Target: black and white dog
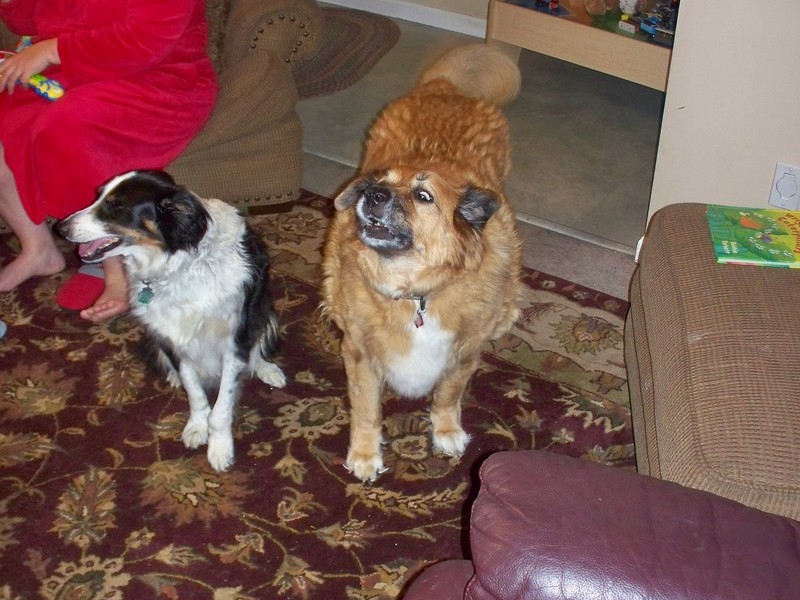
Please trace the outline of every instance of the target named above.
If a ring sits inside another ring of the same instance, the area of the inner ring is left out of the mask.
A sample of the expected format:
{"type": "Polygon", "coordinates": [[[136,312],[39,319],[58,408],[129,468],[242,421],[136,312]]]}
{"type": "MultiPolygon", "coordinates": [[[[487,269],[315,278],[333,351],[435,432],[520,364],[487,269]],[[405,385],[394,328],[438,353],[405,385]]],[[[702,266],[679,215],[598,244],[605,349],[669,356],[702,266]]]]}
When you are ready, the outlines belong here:
{"type": "Polygon", "coordinates": [[[78,252],[83,261],[93,263],[112,256],[123,256],[129,282],[131,309],[153,339],[157,361],[165,369],[170,383],[177,388],[181,383],[189,396],[190,416],[181,436],[186,447],[195,448],[207,442],[209,463],[217,472],[228,469],[234,460],[233,415],[245,371],[274,387],[283,387],[285,376],[279,367],[265,359],[278,347],[278,325],[269,290],[268,258],[264,247],[235,208],[217,199],[203,199],[175,183],[170,175],[161,171],[133,171],[116,177],[99,189],[97,200],[91,206],[68,217],[57,228],[66,239],[79,244],[78,252]],[[206,392],[218,387],[218,395],[212,410],[206,392]]]}

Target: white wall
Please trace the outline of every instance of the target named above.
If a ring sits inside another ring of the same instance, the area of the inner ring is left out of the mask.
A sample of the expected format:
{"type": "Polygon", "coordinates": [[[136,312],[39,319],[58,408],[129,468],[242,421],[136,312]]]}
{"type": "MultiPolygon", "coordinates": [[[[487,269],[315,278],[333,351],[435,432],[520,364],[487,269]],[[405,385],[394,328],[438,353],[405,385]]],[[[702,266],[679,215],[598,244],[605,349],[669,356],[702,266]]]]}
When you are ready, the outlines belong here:
{"type": "Polygon", "coordinates": [[[796,0],[776,0],[764,3],[741,0],[718,2],[685,0],[681,4],[669,78],[649,211],[649,216],[665,205],[681,202],[694,202],[766,207],[777,161],[800,166],[800,2],[796,0]]]}

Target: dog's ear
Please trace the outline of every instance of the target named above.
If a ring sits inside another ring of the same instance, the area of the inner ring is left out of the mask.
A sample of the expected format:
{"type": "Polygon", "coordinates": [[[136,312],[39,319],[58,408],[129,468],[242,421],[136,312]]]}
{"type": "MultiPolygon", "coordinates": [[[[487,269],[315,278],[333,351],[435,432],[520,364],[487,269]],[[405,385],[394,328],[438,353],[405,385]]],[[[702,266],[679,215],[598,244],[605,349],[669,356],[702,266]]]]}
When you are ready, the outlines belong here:
{"type": "Polygon", "coordinates": [[[472,228],[479,231],[482,230],[489,218],[497,211],[500,206],[500,201],[496,194],[489,190],[469,186],[464,193],[457,208],[457,214],[466,220],[472,228]]]}
{"type": "Polygon", "coordinates": [[[373,179],[369,177],[361,177],[354,180],[341,191],[334,200],[334,205],[337,210],[344,211],[357,202],[367,188],[373,183],[373,179]]]}
{"type": "Polygon", "coordinates": [[[168,249],[173,252],[195,248],[206,233],[210,216],[201,202],[194,194],[184,188],[178,188],[175,193],[164,197],[156,204],[156,219],[160,233],[168,249]]]}

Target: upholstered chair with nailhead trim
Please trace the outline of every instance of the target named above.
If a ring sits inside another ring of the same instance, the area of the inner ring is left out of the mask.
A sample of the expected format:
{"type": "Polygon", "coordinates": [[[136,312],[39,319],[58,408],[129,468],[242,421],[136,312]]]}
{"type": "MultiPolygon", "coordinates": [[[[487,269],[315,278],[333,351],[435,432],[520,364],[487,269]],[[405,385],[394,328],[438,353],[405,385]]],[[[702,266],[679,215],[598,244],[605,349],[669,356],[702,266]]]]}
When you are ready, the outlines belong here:
{"type": "Polygon", "coordinates": [[[318,4],[312,0],[208,0],[209,51],[217,69],[220,91],[215,111],[206,127],[179,158],[167,169],[179,182],[201,195],[221,198],[252,213],[276,211],[289,208],[299,192],[303,168],[302,125],[295,109],[298,97],[292,70],[316,54],[324,38],[324,17],[318,4]]]}

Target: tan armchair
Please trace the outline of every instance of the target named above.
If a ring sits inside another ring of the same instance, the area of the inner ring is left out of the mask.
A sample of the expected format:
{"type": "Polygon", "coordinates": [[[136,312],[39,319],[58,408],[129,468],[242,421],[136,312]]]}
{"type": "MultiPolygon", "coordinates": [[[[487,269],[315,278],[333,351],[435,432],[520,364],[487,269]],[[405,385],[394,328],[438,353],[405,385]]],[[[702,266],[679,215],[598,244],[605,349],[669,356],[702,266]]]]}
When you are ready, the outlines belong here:
{"type": "MultiPolygon", "coordinates": [[[[298,98],[292,69],[316,54],[324,38],[324,17],[318,4],[312,0],[208,0],[209,52],[217,70],[220,86],[218,101],[208,124],[177,160],[166,168],[177,180],[202,196],[216,197],[253,212],[287,209],[298,193],[302,177],[302,125],[294,109],[298,98]]],[[[13,49],[17,39],[0,21],[0,48],[13,49]]],[[[0,231],[6,228],[0,220],[0,231]]]]}
{"type": "Polygon", "coordinates": [[[218,71],[220,92],[216,107],[208,125],[185,151],[168,169],[178,181],[201,195],[217,197],[255,212],[259,209],[277,210],[291,203],[299,191],[302,177],[302,125],[296,112],[297,92],[291,69],[316,54],[324,38],[324,17],[318,4],[312,0],[208,0],[207,7],[209,22],[209,49],[218,71]]]}

